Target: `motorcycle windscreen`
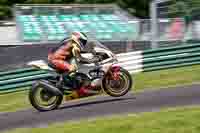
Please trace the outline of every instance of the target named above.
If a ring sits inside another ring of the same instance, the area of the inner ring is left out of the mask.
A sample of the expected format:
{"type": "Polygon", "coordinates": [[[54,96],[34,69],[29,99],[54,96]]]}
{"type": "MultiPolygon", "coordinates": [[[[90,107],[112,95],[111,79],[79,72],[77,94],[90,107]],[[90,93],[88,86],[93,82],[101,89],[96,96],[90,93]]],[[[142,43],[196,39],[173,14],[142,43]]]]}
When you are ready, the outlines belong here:
{"type": "Polygon", "coordinates": [[[95,47],[100,48],[111,51],[111,50],[102,44],[97,40],[89,40],[87,44],[85,49],[83,50],[88,52],[89,51],[95,50],[94,49],[95,47]]]}

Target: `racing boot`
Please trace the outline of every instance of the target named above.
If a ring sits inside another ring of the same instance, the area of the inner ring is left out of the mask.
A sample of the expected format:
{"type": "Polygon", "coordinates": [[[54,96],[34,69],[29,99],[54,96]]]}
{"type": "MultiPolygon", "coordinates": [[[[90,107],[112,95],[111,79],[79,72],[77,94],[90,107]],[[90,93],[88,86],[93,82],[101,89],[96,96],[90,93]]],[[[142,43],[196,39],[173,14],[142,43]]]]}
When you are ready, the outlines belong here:
{"type": "Polygon", "coordinates": [[[65,96],[65,101],[68,101],[80,98],[80,96],[77,90],[73,90],[75,91],[72,91],[72,93],[68,95],[65,96]]]}

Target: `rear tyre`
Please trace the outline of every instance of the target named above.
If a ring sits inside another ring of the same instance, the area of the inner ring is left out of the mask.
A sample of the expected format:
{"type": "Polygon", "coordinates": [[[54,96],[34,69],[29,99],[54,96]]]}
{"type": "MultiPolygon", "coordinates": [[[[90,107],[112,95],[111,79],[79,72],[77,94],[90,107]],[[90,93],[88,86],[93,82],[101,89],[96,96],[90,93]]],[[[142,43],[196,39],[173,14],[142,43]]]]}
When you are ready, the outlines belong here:
{"type": "Polygon", "coordinates": [[[110,77],[106,77],[103,79],[102,86],[105,92],[109,95],[115,97],[119,97],[124,95],[128,93],[132,87],[132,82],[133,84],[132,78],[130,74],[126,69],[120,68],[119,80],[112,80],[108,78],[110,77]]]}
{"type": "Polygon", "coordinates": [[[48,111],[53,110],[59,107],[60,104],[62,103],[63,97],[62,95],[56,96],[53,95],[48,92],[38,83],[34,83],[29,92],[29,100],[32,106],[39,111],[48,111]]]}

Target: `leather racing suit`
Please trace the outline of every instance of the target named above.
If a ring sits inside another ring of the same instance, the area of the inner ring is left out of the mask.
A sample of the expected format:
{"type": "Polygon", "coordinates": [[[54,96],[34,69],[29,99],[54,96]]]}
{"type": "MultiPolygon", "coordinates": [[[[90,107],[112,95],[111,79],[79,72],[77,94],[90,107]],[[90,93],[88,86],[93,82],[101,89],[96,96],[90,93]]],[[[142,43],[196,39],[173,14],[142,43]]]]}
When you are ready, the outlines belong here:
{"type": "Polygon", "coordinates": [[[48,60],[50,64],[53,64],[56,69],[60,71],[64,71],[69,73],[78,69],[78,62],[80,61],[88,63],[92,63],[94,60],[89,59],[82,57],[80,53],[81,51],[79,47],[76,43],[76,42],[70,39],[69,39],[61,42],[59,46],[51,50],[49,54],[48,55],[48,60]]]}
{"type": "MultiPolygon", "coordinates": [[[[54,68],[58,70],[63,72],[67,72],[68,73],[64,76],[66,79],[69,78],[69,75],[71,75],[70,73],[77,70],[78,68],[78,63],[79,61],[90,64],[90,63],[97,62],[98,60],[97,58],[89,59],[82,57],[80,53],[81,51],[76,42],[71,39],[69,39],[61,42],[59,46],[51,50],[51,51],[48,55],[48,60],[51,66],[53,65],[54,68]]],[[[76,90],[77,90],[78,95],[81,97],[89,94],[88,90],[85,88],[91,88],[87,83],[81,84],[76,79],[76,77],[70,76],[70,79],[71,78],[73,79],[71,84],[69,85],[71,86],[76,90]]]]}

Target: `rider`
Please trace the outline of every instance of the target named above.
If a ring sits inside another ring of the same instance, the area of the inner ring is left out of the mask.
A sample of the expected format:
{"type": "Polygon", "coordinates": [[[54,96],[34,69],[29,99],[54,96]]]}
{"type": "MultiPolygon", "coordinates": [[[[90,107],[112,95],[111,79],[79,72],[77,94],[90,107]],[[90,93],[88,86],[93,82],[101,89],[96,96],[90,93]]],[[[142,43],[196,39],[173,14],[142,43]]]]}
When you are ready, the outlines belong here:
{"type": "MultiPolygon", "coordinates": [[[[48,53],[48,58],[49,64],[55,68],[56,69],[60,71],[66,72],[68,75],[68,76],[72,73],[76,71],[78,68],[78,61],[80,61],[90,63],[97,61],[99,60],[96,58],[92,59],[88,59],[81,56],[81,52],[85,47],[87,43],[88,38],[87,37],[84,33],[80,32],[73,32],[70,38],[61,42],[61,44],[57,47],[51,50],[49,54],[48,53]]],[[[82,86],[81,88],[73,88],[76,89],[78,91],[79,95],[87,95],[88,91],[88,90],[86,86],[82,86]]]]}

